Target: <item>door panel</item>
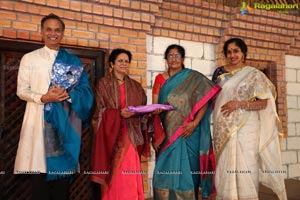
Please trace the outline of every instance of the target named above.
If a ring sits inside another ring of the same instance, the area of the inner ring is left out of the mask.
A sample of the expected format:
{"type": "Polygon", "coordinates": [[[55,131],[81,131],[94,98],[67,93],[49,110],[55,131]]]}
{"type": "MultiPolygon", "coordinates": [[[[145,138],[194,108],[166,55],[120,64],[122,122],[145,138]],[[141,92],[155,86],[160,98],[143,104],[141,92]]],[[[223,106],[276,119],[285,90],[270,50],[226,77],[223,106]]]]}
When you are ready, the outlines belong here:
{"type": "MultiPolygon", "coordinates": [[[[13,170],[15,158],[17,150],[20,133],[26,102],[19,99],[16,94],[17,82],[17,77],[20,60],[24,54],[43,46],[42,44],[35,44],[7,41],[0,41],[0,61],[1,65],[0,74],[0,128],[0,147],[1,151],[0,160],[0,187],[0,191],[5,191],[0,193],[0,199],[13,200],[25,200],[31,198],[31,189],[29,176],[25,175],[13,175],[13,170]]],[[[84,175],[83,171],[89,171],[91,164],[91,158],[93,135],[89,127],[82,132],[82,143],[80,155],[80,165],[81,173],[76,175],[75,179],[70,188],[70,199],[80,200],[83,199],[94,199],[95,188],[88,175],[84,175]]],[[[104,62],[105,50],[100,50],[82,49],[65,47],[66,50],[78,56],[82,61],[87,72],[93,90],[97,79],[104,75],[104,62]]]]}

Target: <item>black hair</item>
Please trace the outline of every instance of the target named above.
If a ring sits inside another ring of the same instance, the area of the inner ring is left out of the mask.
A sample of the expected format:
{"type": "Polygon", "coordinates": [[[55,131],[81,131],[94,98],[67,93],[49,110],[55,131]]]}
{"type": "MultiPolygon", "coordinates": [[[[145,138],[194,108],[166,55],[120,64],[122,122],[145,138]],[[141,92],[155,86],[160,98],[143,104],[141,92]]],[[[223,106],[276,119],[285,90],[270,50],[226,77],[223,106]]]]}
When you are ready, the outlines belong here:
{"type": "Polygon", "coordinates": [[[247,46],[243,40],[239,38],[232,38],[228,40],[224,43],[223,49],[223,53],[227,59],[227,49],[229,44],[234,43],[239,47],[244,55],[244,60],[246,60],[247,52],[247,46]]]}
{"type": "Polygon", "coordinates": [[[119,54],[123,53],[127,54],[127,55],[129,59],[129,63],[131,62],[132,56],[131,52],[127,50],[120,48],[116,48],[118,49],[113,49],[109,56],[109,63],[113,63],[114,64],[116,59],[119,54]]]}
{"type": "Polygon", "coordinates": [[[61,18],[58,16],[52,13],[48,15],[43,17],[41,21],[41,26],[43,29],[44,23],[47,21],[45,20],[51,19],[55,19],[59,21],[61,23],[62,27],[62,31],[66,30],[65,29],[65,25],[61,18]]]}
{"type": "MultiPolygon", "coordinates": [[[[181,56],[181,58],[185,58],[185,50],[182,46],[175,44],[171,44],[173,45],[169,45],[166,50],[164,54],[164,59],[168,60],[167,59],[167,57],[171,49],[177,49],[179,53],[181,56]]],[[[182,68],[185,68],[184,64],[182,64],[182,68]]]]}

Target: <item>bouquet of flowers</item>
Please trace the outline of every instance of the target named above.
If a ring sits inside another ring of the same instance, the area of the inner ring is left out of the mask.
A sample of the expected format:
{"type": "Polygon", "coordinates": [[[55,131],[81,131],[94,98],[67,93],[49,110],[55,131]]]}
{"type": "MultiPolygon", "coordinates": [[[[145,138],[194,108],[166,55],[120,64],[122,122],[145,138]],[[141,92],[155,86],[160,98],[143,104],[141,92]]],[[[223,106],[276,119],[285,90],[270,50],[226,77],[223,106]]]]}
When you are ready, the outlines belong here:
{"type": "MultiPolygon", "coordinates": [[[[53,86],[55,82],[57,84],[62,88],[63,88],[68,91],[69,91],[76,86],[79,82],[83,68],[81,65],[75,65],[58,62],[55,62],[53,65],[51,77],[51,82],[53,86]]],[[[51,102],[47,102],[44,108],[46,111],[50,111],[52,106],[52,104],[51,102]]]]}
{"type": "Polygon", "coordinates": [[[65,90],[69,90],[76,86],[78,84],[83,68],[82,66],[75,65],[62,63],[58,62],[55,62],[52,69],[51,80],[52,84],[56,83],[57,84],[61,87],[65,89],[65,90]]]}

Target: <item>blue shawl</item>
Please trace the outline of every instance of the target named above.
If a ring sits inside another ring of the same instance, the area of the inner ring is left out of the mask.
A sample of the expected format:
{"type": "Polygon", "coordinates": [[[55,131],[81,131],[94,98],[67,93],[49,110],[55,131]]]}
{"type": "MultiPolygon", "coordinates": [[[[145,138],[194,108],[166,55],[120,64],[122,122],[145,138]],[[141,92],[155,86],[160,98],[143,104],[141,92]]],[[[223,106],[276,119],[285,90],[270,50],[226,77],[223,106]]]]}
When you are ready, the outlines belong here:
{"type": "MultiPolygon", "coordinates": [[[[90,115],[90,111],[93,103],[93,97],[86,71],[83,69],[83,65],[78,57],[75,56],[62,49],[60,49],[54,62],[53,66],[59,66],[63,69],[65,67],[66,76],[74,75],[67,78],[75,78],[76,80],[70,84],[62,81],[59,85],[67,90],[70,96],[71,102],[66,100],[62,102],[51,102],[51,104],[45,104],[44,111],[45,128],[44,135],[45,150],[46,156],[47,180],[53,180],[63,178],[67,176],[70,176],[78,171],[79,165],[79,157],[81,141],[81,131],[88,123],[90,115]],[[73,70],[73,72],[77,70],[77,73],[70,74],[70,65],[73,70]]],[[[54,81],[58,82],[58,78],[52,75],[50,87],[52,86],[54,81]]],[[[57,68],[53,67],[52,74],[57,74],[57,68]]]]}

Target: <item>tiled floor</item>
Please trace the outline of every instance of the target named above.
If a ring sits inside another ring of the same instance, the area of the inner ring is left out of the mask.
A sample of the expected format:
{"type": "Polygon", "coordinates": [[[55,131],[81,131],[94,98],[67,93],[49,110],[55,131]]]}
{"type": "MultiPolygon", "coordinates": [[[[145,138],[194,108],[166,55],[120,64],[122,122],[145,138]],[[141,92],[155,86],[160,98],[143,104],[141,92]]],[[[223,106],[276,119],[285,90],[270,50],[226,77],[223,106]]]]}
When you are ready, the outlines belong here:
{"type": "MultiPolygon", "coordinates": [[[[288,200],[300,200],[300,180],[290,179],[286,179],[285,182],[287,194],[288,200]]],[[[277,196],[272,192],[272,190],[262,185],[260,185],[259,200],[278,200],[277,196]]],[[[215,197],[213,197],[213,200],[215,200],[215,197]]],[[[149,199],[147,200],[151,200],[153,199],[149,199]]],[[[200,198],[199,200],[201,200],[200,198]]]]}
{"type": "MultiPolygon", "coordinates": [[[[300,180],[290,179],[286,179],[285,182],[287,194],[288,200],[300,200],[300,180]]],[[[260,188],[260,192],[259,194],[260,200],[278,200],[277,196],[273,193],[271,189],[268,188],[261,185],[260,188]]]]}

